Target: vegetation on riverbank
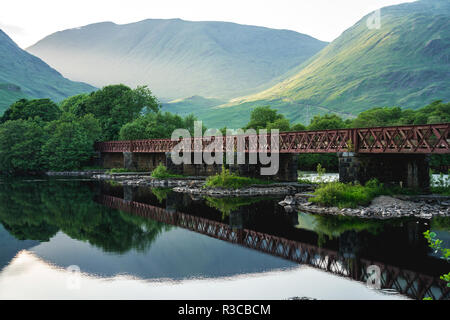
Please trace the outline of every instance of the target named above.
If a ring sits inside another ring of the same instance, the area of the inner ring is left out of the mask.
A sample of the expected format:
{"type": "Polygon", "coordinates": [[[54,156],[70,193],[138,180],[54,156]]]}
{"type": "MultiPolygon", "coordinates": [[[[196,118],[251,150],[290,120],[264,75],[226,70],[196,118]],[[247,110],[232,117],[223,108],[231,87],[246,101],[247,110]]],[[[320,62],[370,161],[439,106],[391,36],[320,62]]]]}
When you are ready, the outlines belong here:
{"type": "Polygon", "coordinates": [[[170,172],[169,171],[166,166],[165,166],[161,163],[152,171],[151,175],[152,177],[158,179],[177,178],[183,177],[182,175],[174,174],[170,172]]]}
{"type": "MultiPolygon", "coordinates": [[[[325,183],[321,183],[314,193],[314,197],[310,199],[311,202],[330,207],[349,208],[355,208],[359,206],[367,206],[375,197],[383,195],[415,195],[420,194],[420,190],[409,189],[398,186],[386,186],[378,181],[377,179],[370,179],[364,186],[356,183],[342,183],[337,181],[325,183]]],[[[430,188],[433,194],[450,195],[450,186],[449,181],[441,176],[442,178],[436,186],[430,188]]]]}
{"type": "MultiPolygon", "coordinates": [[[[158,100],[147,87],[139,87],[132,89],[124,85],[111,85],[89,94],[76,95],[56,104],[48,99],[20,100],[11,105],[0,118],[0,172],[6,174],[25,174],[49,171],[72,171],[91,165],[90,161],[94,154],[94,142],[101,141],[122,139],[126,140],[154,138],[169,138],[174,129],[187,129],[192,135],[195,118],[191,115],[184,117],[168,113],[161,113],[158,100]]],[[[249,121],[243,129],[278,129],[282,131],[292,131],[334,129],[364,126],[380,126],[406,124],[424,124],[450,121],[450,103],[436,101],[421,109],[415,110],[403,110],[399,107],[387,108],[376,108],[363,112],[354,119],[343,119],[334,114],[316,115],[307,126],[300,123],[293,124],[276,110],[268,106],[257,107],[253,109],[249,121]]],[[[300,154],[298,167],[302,170],[312,170],[318,163],[334,172],[338,167],[338,160],[336,154],[300,154]]],[[[431,166],[441,172],[450,165],[450,155],[432,155],[431,166]]],[[[216,180],[220,184],[228,183],[231,187],[262,183],[261,180],[233,177],[234,182],[216,180]]],[[[167,178],[167,173],[155,174],[167,178]]]]}
{"type": "Polygon", "coordinates": [[[208,177],[205,183],[205,188],[218,188],[233,189],[237,189],[257,184],[270,184],[271,182],[267,180],[255,179],[257,178],[242,177],[230,172],[230,170],[225,168],[225,166],[222,166],[222,171],[216,175],[208,177]]]}
{"type": "Polygon", "coordinates": [[[358,206],[368,205],[375,197],[388,193],[387,189],[376,179],[372,179],[363,186],[359,184],[344,183],[338,182],[330,182],[322,185],[312,193],[316,196],[310,199],[311,202],[331,207],[348,208],[355,208],[358,206]]]}
{"type": "MultiPolygon", "coordinates": [[[[387,126],[429,124],[450,122],[450,103],[445,103],[439,100],[433,102],[426,106],[417,110],[405,109],[398,107],[376,107],[360,113],[355,119],[344,119],[335,114],[315,115],[307,126],[299,123],[293,124],[281,114],[268,106],[254,108],[251,113],[250,120],[245,127],[245,129],[278,129],[284,131],[323,130],[353,128],[387,126]]],[[[319,162],[329,170],[337,173],[338,167],[338,159],[336,154],[299,154],[298,163],[299,170],[308,171],[314,170],[319,162]]],[[[450,154],[445,154],[441,155],[433,154],[430,161],[430,166],[437,171],[446,172],[450,162],[450,154]]]]}

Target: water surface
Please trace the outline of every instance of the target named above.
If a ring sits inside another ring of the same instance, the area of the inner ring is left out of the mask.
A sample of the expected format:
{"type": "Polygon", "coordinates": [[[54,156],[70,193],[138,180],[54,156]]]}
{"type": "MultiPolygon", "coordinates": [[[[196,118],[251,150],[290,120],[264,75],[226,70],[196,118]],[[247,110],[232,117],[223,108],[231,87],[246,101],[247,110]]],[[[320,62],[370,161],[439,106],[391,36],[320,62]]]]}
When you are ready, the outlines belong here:
{"type": "Polygon", "coordinates": [[[280,198],[242,198],[224,199],[204,198],[174,193],[166,189],[132,188],[87,181],[67,180],[17,180],[1,181],[0,189],[0,299],[30,298],[71,299],[285,299],[293,297],[309,297],[319,299],[409,299],[432,295],[436,298],[448,298],[448,292],[443,287],[438,275],[448,272],[448,265],[428,248],[421,232],[431,228],[444,240],[449,239],[450,220],[442,218],[431,221],[416,219],[367,220],[286,212],[278,203],[280,198]],[[367,266],[376,264],[382,269],[382,287],[398,291],[394,295],[388,290],[375,290],[367,287],[367,266]]]}

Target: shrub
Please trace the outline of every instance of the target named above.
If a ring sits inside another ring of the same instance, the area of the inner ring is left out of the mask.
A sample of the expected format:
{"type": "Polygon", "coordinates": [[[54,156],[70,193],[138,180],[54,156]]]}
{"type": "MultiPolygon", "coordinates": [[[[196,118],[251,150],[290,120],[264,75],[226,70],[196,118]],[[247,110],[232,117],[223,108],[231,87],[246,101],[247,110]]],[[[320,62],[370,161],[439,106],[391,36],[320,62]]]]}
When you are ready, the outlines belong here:
{"type": "Polygon", "coordinates": [[[222,170],[221,173],[208,177],[205,184],[205,187],[216,188],[237,189],[254,184],[267,184],[270,182],[252,178],[246,177],[242,177],[232,173],[227,169],[225,169],[225,166],[222,166],[222,170]]]}
{"type": "Polygon", "coordinates": [[[168,171],[167,167],[160,163],[152,172],[151,176],[154,178],[161,179],[172,178],[181,177],[183,176],[179,175],[173,174],[168,171]]]}
{"type": "Polygon", "coordinates": [[[319,204],[327,206],[336,206],[340,208],[348,207],[353,208],[357,207],[359,205],[368,205],[372,199],[377,196],[388,192],[378,180],[373,179],[368,181],[365,186],[357,184],[347,184],[339,182],[332,182],[323,185],[314,192],[315,197],[311,199],[311,202],[319,203],[319,204]]]}

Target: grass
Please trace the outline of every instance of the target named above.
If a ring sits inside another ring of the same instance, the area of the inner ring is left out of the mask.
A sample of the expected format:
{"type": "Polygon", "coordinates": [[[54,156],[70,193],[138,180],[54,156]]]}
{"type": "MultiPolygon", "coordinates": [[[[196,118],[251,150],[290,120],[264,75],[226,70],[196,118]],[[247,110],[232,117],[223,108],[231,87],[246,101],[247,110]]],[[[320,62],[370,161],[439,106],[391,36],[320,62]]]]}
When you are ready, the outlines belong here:
{"type": "Polygon", "coordinates": [[[223,166],[222,165],[222,169],[221,173],[208,177],[205,184],[205,188],[217,188],[234,189],[238,189],[252,185],[257,184],[269,184],[272,182],[254,178],[242,177],[230,172],[230,171],[223,166]]]}
{"type": "Polygon", "coordinates": [[[107,174],[119,173],[122,173],[131,172],[130,170],[123,168],[113,168],[106,171],[107,174]]]}

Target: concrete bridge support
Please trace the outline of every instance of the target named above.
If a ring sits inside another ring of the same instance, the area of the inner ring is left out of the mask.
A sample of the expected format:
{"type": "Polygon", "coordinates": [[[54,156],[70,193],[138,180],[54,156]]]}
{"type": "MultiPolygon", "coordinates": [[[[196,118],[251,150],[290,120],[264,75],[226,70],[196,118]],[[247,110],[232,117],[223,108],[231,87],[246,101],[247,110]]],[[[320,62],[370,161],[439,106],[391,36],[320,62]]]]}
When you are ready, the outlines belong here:
{"type": "MultiPolygon", "coordinates": [[[[230,165],[230,171],[238,174],[242,176],[257,178],[262,179],[267,179],[276,181],[291,182],[296,182],[298,179],[298,154],[282,153],[278,154],[279,158],[279,165],[277,173],[274,175],[261,175],[261,168],[265,168],[271,165],[262,165],[259,160],[257,164],[249,164],[249,154],[245,154],[245,160],[246,164],[236,164],[230,165]]],[[[272,161],[275,156],[273,154],[272,161]]]]}
{"type": "Polygon", "coordinates": [[[151,171],[157,167],[160,163],[165,164],[166,162],[166,158],[164,153],[143,153],[121,152],[111,153],[102,153],[100,159],[99,163],[106,169],[118,168],[123,168],[127,169],[131,171],[151,171]]]}
{"type": "Polygon", "coordinates": [[[401,186],[414,189],[429,190],[430,185],[429,168],[429,155],[425,154],[365,154],[349,152],[338,153],[339,163],[339,180],[342,182],[358,182],[364,185],[369,179],[376,178],[381,182],[392,185],[401,185],[401,186]]]}

